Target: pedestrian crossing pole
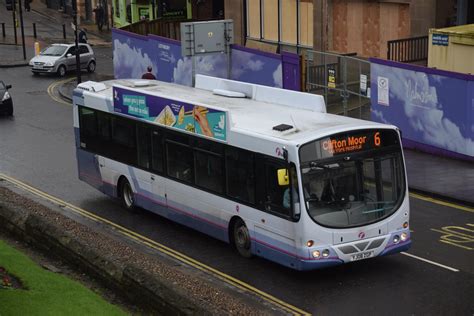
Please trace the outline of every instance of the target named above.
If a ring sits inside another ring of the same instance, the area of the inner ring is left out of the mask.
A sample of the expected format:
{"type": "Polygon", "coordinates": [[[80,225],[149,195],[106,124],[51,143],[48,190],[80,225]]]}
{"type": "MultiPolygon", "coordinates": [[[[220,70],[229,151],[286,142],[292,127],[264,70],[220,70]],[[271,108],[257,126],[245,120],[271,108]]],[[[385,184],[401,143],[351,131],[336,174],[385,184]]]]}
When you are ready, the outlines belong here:
{"type": "Polygon", "coordinates": [[[75,46],[76,66],[76,70],[77,84],[81,84],[81,75],[80,62],[80,58],[78,40],[78,32],[77,11],[77,0],[72,0],[73,12],[74,31],[75,37],[75,46]]]}
{"type": "Polygon", "coordinates": [[[21,28],[22,43],[23,51],[23,59],[26,60],[26,55],[25,42],[24,29],[23,18],[22,11],[21,0],[18,1],[19,5],[20,22],[21,28]]]}
{"type": "MultiPolygon", "coordinates": [[[[15,45],[17,45],[17,32],[16,27],[17,27],[16,10],[16,0],[13,0],[12,5],[13,3],[12,17],[13,15],[13,25],[14,33],[15,45]]],[[[22,0],[18,0],[20,1],[22,0]]]]}

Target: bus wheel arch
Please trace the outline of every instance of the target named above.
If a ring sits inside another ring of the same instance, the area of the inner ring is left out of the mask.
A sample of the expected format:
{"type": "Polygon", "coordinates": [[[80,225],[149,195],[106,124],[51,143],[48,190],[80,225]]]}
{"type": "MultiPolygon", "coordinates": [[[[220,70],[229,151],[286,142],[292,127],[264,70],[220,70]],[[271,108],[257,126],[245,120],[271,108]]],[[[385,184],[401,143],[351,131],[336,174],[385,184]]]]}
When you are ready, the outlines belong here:
{"type": "Polygon", "coordinates": [[[124,175],[120,176],[118,180],[117,191],[117,196],[120,200],[123,206],[128,210],[134,211],[136,209],[135,202],[135,194],[129,181],[124,175]]]}
{"type": "Polygon", "coordinates": [[[233,247],[237,250],[240,255],[246,258],[252,258],[251,245],[252,243],[250,233],[244,221],[238,216],[234,216],[229,223],[229,241],[233,247]]]}

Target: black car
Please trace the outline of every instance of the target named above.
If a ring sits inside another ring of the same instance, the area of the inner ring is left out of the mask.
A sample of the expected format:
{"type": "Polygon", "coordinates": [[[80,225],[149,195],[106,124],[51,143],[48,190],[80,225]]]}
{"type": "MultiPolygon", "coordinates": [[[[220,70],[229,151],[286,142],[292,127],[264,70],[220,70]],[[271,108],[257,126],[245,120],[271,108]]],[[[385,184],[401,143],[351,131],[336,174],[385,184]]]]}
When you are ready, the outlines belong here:
{"type": "Polygon", "coordinates": [[[12,99],[8,91],[12,86],[10,85],[5,85],[5,83],[4,82],[0,80],[0,113],[3,113],[8,115],[11,116],[13,115],[13,104],[12,99]]]}

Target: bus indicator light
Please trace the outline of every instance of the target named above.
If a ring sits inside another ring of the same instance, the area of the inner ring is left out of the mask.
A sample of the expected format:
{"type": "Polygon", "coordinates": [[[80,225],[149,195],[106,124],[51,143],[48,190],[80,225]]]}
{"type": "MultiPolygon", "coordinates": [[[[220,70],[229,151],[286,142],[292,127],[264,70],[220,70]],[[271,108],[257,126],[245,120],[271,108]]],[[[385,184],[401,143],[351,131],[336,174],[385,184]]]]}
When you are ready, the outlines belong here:
{"type": "Polygon", "coordinates": [[[307,245],[306,243],[307,247],[312,247],[314,243],[314,241],[312,240],[307,241],[307,245]]]}

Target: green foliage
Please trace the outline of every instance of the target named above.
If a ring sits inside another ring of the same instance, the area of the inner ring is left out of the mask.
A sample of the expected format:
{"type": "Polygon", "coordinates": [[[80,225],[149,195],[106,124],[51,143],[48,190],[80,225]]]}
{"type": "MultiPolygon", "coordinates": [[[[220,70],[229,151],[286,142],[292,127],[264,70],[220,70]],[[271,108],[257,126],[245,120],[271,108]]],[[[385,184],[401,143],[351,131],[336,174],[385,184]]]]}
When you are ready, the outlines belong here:
{"type": "Polygon", "coordinates": [[[14,275],[20,279],[26,289],[0,289],[0,297],[1,315],[108,315],[124,315],[124,312],[116,306],[110,304],[98,295],[77,282],[70,279],[62,275],[48,271],[39,266],[22,253],[6,244],[4,241],[0,240],[0,266],[6,269],[9,273],[14,275]]]}

